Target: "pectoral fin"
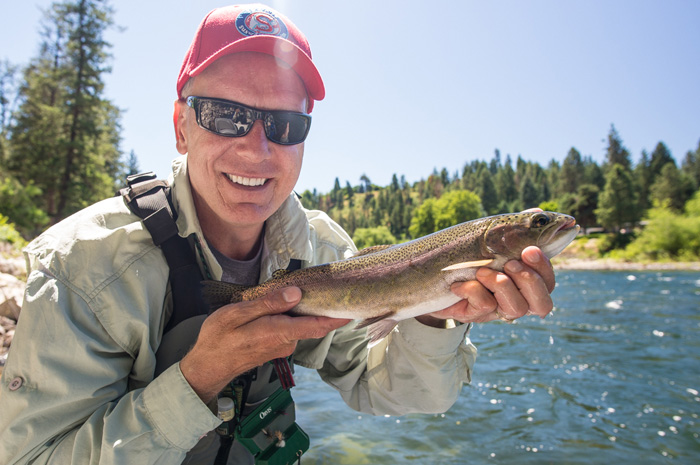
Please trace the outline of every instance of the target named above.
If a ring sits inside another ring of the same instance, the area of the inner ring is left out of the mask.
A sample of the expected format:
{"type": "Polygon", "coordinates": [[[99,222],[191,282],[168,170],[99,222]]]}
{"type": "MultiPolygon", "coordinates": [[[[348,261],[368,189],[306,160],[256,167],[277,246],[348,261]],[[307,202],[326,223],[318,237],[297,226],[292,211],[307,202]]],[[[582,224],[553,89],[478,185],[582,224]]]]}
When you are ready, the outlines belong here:
{"type": "Polygon", "coordinates": [[[469,268],[486,266],[493,262],[493,259],[486,259],[484,260],[480,260],[465,262],[454,264],[442,269],[441,271],[448,271],[469,268]]]}

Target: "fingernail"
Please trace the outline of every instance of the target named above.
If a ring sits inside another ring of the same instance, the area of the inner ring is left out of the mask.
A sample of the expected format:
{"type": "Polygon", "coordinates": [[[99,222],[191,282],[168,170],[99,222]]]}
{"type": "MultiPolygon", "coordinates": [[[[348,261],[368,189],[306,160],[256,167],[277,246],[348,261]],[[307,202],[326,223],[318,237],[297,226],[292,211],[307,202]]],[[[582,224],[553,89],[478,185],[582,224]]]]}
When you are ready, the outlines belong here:
{"type": "Polygon", "coordinates": [[[527,261],[534,264],[534,263],[538,263],[541,259],[541,252],[537,251],[537,252],[527,254],[527,261]]]}
{"type": "Polygon", "coordinates": [[[298,288],[292,287],[294,288],[288,288],[283,290],[282,295],[284,300],[288,303],[294,302],[300,299],[301,298],[300,291],[298,288]]]}
{"type": "Polygon", "coordinates": [[[507,262],[505,266],[505,267],[509,272],[514,273],[520,272],[523,268],[520,262],[515,260],[510,260],[512,261],[507,262]]]}

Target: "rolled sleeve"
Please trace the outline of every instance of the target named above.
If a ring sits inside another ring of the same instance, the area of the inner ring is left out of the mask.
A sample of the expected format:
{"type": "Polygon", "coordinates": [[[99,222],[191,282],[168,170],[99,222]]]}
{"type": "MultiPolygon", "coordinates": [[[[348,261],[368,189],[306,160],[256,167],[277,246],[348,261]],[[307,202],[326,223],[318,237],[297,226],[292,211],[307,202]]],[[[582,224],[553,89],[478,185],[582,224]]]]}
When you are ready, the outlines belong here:
{"type": "Polygon", "coordinates": [[[337,331],[323,366],[318,371],[324,381],[336,388],[349,406],[356,410],[376,415],[402,415],[410,413],[440,413],[449,409],[459,396],[463,384],[471,381],[472,368],[476,358],[476,349],[467,337],[468,325],[459,326],[448,329],[439,329],[426,326],[412,319],[399,322],[396,330],[370,348],[366,348],[365,331],[354,331],[352,325],[337,331]]]}

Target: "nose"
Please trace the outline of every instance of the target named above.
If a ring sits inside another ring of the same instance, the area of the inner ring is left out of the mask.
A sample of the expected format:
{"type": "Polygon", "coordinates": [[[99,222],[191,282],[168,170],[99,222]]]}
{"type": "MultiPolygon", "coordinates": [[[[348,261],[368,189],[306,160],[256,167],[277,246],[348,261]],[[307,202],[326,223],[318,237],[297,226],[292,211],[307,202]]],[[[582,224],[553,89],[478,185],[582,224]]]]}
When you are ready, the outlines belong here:
{"type": "Polygon", "coordinates": [[[244,136],[232,139],[238,142],[237,151],[239,155],[247,158],[253,161],[258,161],[271,157],[270,144],[272,143],[267,139],[262,121],[257,119],[254,123],[249,132],[244,136]]]}

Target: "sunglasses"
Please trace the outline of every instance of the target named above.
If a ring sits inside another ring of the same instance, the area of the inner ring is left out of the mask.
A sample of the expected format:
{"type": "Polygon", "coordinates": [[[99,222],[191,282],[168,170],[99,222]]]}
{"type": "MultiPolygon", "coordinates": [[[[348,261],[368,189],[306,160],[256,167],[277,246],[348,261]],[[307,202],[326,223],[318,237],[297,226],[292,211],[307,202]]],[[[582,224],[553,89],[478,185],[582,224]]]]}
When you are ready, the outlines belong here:
{"type": "Polygon", "coordinates": [[[308,134],[311,122],[311,116],[303,113],[279,110],[260,110],[227,100],[193,96],[189,96],[186,100],[187,105],[195,110],[196,120],[200,127],[215,134],[226,137],[242,137],[249,133],[256,120],[262,120],[266,137],[272,142],[283,145],[294,145],[303,142],[308,134]]]}

